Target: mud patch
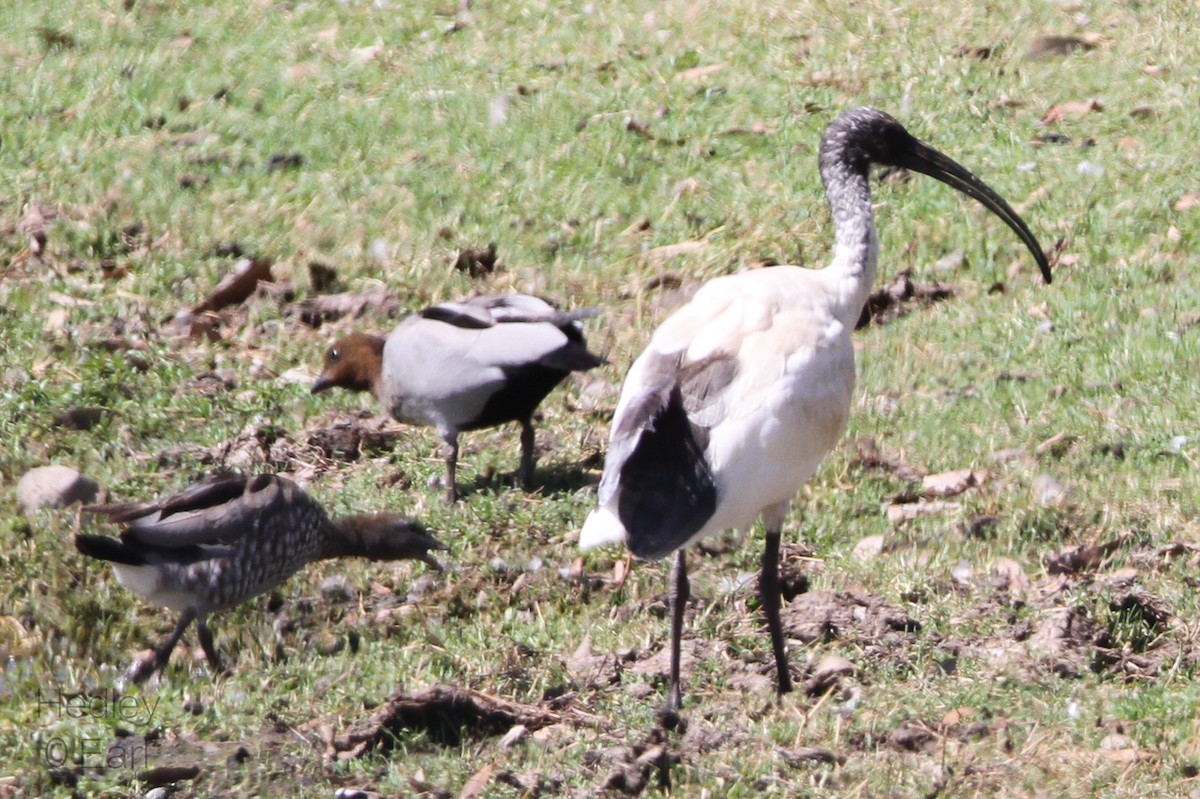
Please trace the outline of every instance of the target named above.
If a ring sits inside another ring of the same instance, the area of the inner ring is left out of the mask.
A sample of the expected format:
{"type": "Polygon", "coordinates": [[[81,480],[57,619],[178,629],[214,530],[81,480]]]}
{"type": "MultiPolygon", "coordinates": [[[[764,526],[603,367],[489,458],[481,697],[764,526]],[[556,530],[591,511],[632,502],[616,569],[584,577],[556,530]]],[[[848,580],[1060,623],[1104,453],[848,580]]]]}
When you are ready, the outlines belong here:
{"type": "Polygon", "coordinates": [[[618,747],[606,750],[589,752],[584,758],[587,765],[608,767],[600,788],[606,791],[615,791],[628,796],[639,796],[649,785],[654,784],[663,789],[670,789],[670,767],[680,759],[669,751],[667,739],[669,735],[659,727],[652,729],[646,738],[631,747],[618,747]]]}
{"type": "Polygon", "coordinates": [[[807,644],[815,642],[839,639],[885,646],[910,646],[921,625],[902,610],[862,590],[853,589],[841,592],[819,591],[799,595],[782,609],[782,623],[786,634],[807,644]]]}
{"type": "Polygon", "coordinates": [[[340,761],[355,758],[369,751],[389,751],[395,741],[403,736],[405,730],[423,730],[435,745],[458,748],[464,740],[500,736],[519,724],[532,731],[571,720],[583,722],[583,714],[567,709],[559,709],[550,702],[532,705],[507,700],[467,688],[449,685],[435,685],[413,693],[401,692],[394,695],[372,713],[370,718],[354,723],[347,731],[333,740],[332,747],[340,761]]]}
{"type": "Polygon", "coordinates": [[[348,415],[342,413],[328,423],[308,430],[304,437],[306,445],[316,448],[327,458],[351,462],[359,460],[364,454],[390,454],[399,440],[404,434],[404,427],[386,415],[380,414],[348,415]]]}

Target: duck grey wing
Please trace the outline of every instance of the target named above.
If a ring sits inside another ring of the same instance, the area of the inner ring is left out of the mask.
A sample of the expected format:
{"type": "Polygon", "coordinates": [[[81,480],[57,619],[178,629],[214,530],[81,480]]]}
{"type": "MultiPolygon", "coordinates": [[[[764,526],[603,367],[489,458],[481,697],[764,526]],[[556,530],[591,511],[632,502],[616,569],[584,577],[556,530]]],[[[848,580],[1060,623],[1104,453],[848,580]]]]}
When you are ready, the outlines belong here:
{"type": "MultiPolygon", "coordinates": [[[[557,325],[559,318],[565,316],[552,305],[544,300],[529,295],[513,294],[498,295],[478,295],[459,302],[448,302],[429,307],[419,312],[422,317],[439,321],[466,329],[480,329],[511,322],[522,323],[550,322],[557,325]]],[[[565,319],[564,324],[573,320],[565,319]]]]}
{"type": "Polygon", "coordinates": [[[462,329],[485,329],[493,326],[495,321],[486,307],[479,307],[473,306],[468,303],[443,303],[423,309],[419,312],[419,316],[426,319],[442,322],[462,329]]]}
{"type": "Polygon", "coordinates": [[[543,299],[530,295],[512,293],[499,295],[477,295],[466,300],[463,304],[473,308],[485,310],[495,323],[512,322],[535,322],[552,321],[559,312],[555,306],[543,299]]]}
{"type": "Polygon", "coordinates": [[[496,323],[534,323],[545,322],[553,325],[569,335],[573,332],[578,333],[581,329],[577,321],[596,316],[600,313],[600,308],[588,308],[563,311],[543,299],[529,295],[509,294],[507,295],[487,295],[471,298],[468,303],[487,308],[496,323]]]}
{"type": "Polygon", "coordinates": [[[116,524],[129,524],[151,517],[155,519],[177,513],[199,510],[221,504],[239,497],[245,492],[247,478],[236,477],[203,482],[193,485],[174,495],[147,502],[99,504],[85,507],[84,512],[105,515],[109,522],[116,524]]]}
{"type": "Polygon", "coordinates": [[[274,475],[260,475],[248,478],[240,478],[194,486],[163,502],[159,512],[131,520],[121,536],[122,540],[163,548],[230,545],[264,527],[266,520],[309,506],[320,507],[291,481],[274,475]],[[233,490],[237,484],[242,487],[241,493],[233,490]]]}

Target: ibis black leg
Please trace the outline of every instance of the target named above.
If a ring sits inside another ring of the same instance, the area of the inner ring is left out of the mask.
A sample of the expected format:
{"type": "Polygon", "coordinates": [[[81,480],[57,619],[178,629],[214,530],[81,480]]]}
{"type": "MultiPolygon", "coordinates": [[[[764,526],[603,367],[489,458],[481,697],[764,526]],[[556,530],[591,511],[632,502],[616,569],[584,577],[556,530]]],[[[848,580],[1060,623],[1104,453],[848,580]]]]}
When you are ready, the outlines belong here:
{"type": "Polygon", "coordinates": [[[456,481],[456,471],[458,455],[458,443],[457,436],[445,438],[446,454],[445,460],[446,468],[446,487],[445,502],[452,503],[457,502],[458,496],[456,481]]]}
{"type": "Polygon", "coordinates": [[[672,570],[669,594],[671,621],[671,641],[669,687],[667,701],[659,715],[663,726],[668,729],[672,729],[678,725],[678,713],[682,706],[680,681],[681,663],[681,639],[685,610],[690,594],[684,551],[677,550],[672,570]]]}
{"type": "Polygon", "coordinates": [[[210,667],[215,675],[219,675],[224,671],[221,660],[215,648],[212,634],[206,623],[206,619],[200,618],[197,623],[198,635],[200,643],[210,667]]]}
{"type": "Polygon", "coordinates": [[[531,492],[533,485],[535,454],[535,434],[531,419],[521,420],[521,463],[518,477],[523,490],[531,492]]]}
{"type": "Polygon", "coordinates": [[[791,692],[793,689],[780,615],[779,559],[780,541],[780,532],[767,530],[766,542],[759,585],[763,610],[771,638],[777,673],[777,688],[780,695],[791,692]]]}
{"type": "Polygon", "coordinates": [[[137,661],[129,671],[129,678],[135,683],[141,683],[157,672],[165,668],[174,649],[186,629],[196,617],[196,609],[188,608],[182,614],[174,630],[162,644],[156,648],[151,659],[137,661]]]}

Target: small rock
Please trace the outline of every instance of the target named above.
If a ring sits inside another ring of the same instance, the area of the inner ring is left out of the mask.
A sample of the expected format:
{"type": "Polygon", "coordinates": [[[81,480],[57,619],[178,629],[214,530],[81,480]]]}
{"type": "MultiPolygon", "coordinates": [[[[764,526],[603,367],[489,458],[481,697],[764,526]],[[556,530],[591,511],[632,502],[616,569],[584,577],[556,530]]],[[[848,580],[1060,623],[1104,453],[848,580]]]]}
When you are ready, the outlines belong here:
{"type": "Polygon", "coordinates": [[[99,492],[99,484],[72,468],[59,465],[52,465],[32,469],[20,478],[16,490],[18,503],[27,513],[46,507],[64,507],[75,502],[88,503],[94,502],[99,492]]]}
{"type": "Polygon", "coordinates": [[[823,694],[836,687],[842,677],[852,675],[855,669],[853,664],[841,655],[831,654],[822,658],[815,667],[806,687],[806,692],[811,696],[817,696],[823,694]]]}
{"type": "Polygon", "coordinates": [[[951,574],[954,584],[959,587],[969,588],[974,577],[974,570],[971,564],[965,560],[960,560],[952,569],[951,574]]]}
{"type": "Polygon", "coordinates": [[[332,656],[342,651],[345,647],[346,641],[342,636],[327,632],[322,634],[317,641],[316,648],[317,653],[323,656],[332,656]]]}
{"type": "Polygon", "coordinates": [[[882,552],[884,544],[884,535],[872,535],[864,538],[859,541],[853,549],[853,555],[858,559],[864,561],[870,561],[882,552]]]}
{"type": "Polygon", "coordinates": [[[354,594],[345,577],[341,575],[334,575],[327,578],[321,583],[320,588],[322,595],[331,601],[346,601],[353,598],[354,594]]]}
{"type": "Polygon", "coordinates": [[[965,251],[961,249],[957,249],[948,254],[937,261],[931,266],[934,271],[947,272],[956,270],[962,266],[965,260],[965,251]]]}
{"type": "Polygon", "coordinates": [[[1105,750],[1117,750],[1134,748],[1136,743],[1128,736],[1117,733],[1113,733],[1104,737],[1101,741],[1098,748],[1105,750]]]}
{"type": "Polygon", "coordinates": [[[1070,488],[1052,476],[1044,474],[1035,478],[1031,486],[1031,493],[1035,502],[1042,507],[1053,507],[1063,505],[1070,497],[1070,488]]]}
{"type": "Polygon", "coordinates": [[[54,426],[77,431],[86,431],[92,429],[104,418],[105,412],[104,408],[79,406],[71,408],[57,415],[52,422],[54,426]]]}
{"type": "Polygon", "coordinates": [[[644,683],[632,683],[626,686],[626,692],[631,698],[639,700],[647,698],[653,694],[655,689],[650,684],[644,683]]]}
{"type": "Polygon", "coordinates": [[[502,749],[508,749],[524,741],[528,735],[528,729],[525,725],[517,724],[510,729],[499,741],[499,747],[502,749]]]}

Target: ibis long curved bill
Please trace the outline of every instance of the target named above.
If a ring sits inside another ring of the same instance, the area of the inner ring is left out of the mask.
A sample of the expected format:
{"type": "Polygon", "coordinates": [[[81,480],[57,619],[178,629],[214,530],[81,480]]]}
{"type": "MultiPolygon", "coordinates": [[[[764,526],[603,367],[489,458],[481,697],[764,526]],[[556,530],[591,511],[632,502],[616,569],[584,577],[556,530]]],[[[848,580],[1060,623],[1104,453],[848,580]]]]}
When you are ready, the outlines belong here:
{"type": "Polygon", "coordinates": [[[989,186],[964,167],[946,155],[916,138],[909,135],[909,151],[899,150],[895,160],[896,165],[931,177],[973,198],[1005,222],[1018,236],[1030,251],[1038,265],[1045,283],[1053,282],[1050,265],[1039,243],[1022,218],[1010,205],[989,186]]]}

